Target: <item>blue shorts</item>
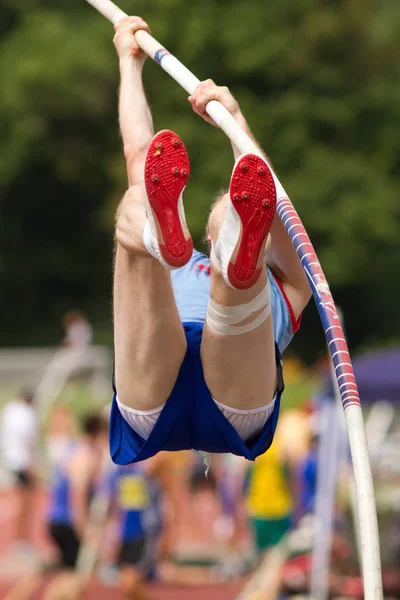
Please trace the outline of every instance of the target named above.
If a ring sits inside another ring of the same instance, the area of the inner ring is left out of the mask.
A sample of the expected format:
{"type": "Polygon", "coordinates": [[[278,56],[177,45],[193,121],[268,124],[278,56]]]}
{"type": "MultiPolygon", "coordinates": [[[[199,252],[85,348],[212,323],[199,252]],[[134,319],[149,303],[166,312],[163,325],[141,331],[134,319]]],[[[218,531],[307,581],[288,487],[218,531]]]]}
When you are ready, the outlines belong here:
{"type": "Polygon", "coordinates": [[[278,385],[274,410],[261,432],[252,440],[245,443],[215,403],[205,382],[200,355],[200,347],[203,329],[203,323],[196,322],[183,324],[187,341],[187,350],[173,390],[162,410],[147,441],[135,432],[121,415],[116,400],[116,391],[114,385],[114,396],[111,413],[110,432],[110,450],[112,459],[116,464],[123,465],[147,459],[162,451],[200,450],[212,453],[230,453],[253,460],[269,448],[273,440],[279,413],[281,394],[283,390],[282,368],[280,352],[276,344],[276,359],[278,378],[278,385]]]}

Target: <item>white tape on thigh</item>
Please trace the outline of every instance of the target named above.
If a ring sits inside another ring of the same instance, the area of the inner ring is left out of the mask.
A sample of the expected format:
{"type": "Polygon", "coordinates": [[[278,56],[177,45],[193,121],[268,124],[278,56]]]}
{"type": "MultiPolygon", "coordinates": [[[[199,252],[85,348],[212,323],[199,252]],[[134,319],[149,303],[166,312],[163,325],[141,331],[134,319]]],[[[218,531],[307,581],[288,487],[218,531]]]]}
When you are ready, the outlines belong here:
{"type": "Polygon", "coordinates": [[[269,282],[265,287],[251,302],[237,306],[232,307],[220,305],[212,299],[209,300],[207,316],[207,324],[212,330],[225,335],[239,335],[253,330],[260,326],[267,318],[271,311],[269,282]],[[249,322],[243,325],[237,325],[252,314],[260,309],[264,310],[255,318],[249,322]]]}

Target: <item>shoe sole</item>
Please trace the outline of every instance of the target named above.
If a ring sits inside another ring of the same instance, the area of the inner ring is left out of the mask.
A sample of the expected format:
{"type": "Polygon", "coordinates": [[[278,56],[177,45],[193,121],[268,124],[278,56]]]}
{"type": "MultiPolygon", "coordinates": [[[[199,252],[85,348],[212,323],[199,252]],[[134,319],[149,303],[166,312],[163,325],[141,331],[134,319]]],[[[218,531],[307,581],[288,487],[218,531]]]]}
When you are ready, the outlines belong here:
{"type": "Polygon", "coordinates": [[[264,252],[266,239],[271,227],[275,214],[277,198],[275,183],[270,169],[265,161],[257,155],[248,154],[240,157],[235,166],[232,174],[230,186],[230,199],[240,221],[240,235],[230,258],[227,270],[227,276],[231,285],[237,289],[246,289],[252,287],[258,279],[263,267],[258,266],[261,252],[264,252]]]}
{"type": "Polygon", "coordinates": [[[153,139],[148,150],[145,163],[144,180],[147,196],[147,210],[150,223],[154,226],[161,256],[167,265],[173,268],[183,267],[189,260],[193,252],[193,243],[185,221],[182,199],[182,194],[190,174],[190,164],[186,149],[181,139],[174,132],[167,130],[161,130],[153,139]]]}

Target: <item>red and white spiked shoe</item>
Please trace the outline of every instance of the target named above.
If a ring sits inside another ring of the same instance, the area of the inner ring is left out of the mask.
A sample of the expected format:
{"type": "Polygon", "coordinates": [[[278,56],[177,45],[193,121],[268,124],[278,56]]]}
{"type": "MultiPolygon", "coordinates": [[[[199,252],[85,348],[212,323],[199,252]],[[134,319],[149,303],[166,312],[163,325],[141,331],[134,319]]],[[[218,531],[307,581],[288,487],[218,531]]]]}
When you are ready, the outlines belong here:
{"type": "Polygon", "coordinates": [[[277,197],[275,183],[270,169],[266,162],[259,156],[251,154],[245,154],[238,159],[234,167],[230,184],[230,201],[227,206],[224,221],[219,234],[217,242],[212,252],[212,257],[216,265],[220,267],[226,284],[233,288],[240,289],[246,289],[252,287],[257,281],[265,264],[260,262],[260,256],[265,252],[265,244],[275,213],[277,197]]]}
{"type": "Polygon", "coordinates": [[[146,156],[144,178],[146,194],[146,206],[148,221],[148,227],[144,234],[145,244],[150,253],[157,257],[166,268],[175,269],[184,266],[189,260],[193,251],[193,244],[191,236],[186,224],[182,197],[190,172],[190,165],[188,156],[183,142],[173,131],[163,130],[156,134],[151,143],[146,156]]]}

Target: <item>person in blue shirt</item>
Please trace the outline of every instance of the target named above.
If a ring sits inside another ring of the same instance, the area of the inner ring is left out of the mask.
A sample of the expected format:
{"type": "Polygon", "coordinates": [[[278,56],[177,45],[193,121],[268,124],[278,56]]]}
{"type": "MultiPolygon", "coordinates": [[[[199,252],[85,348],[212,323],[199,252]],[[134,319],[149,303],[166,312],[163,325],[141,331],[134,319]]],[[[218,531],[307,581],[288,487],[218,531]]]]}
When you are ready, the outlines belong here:
{"type": "Polygon", "coordinates": [[[298,467],[298,476],[300,485],[299,504],[299,517],[309,514],[314,513],[315,502],[317,487],[318,455],[319,436],[314,435],[310,441],[310,445],[307,454],[298,467]]]}
{"type": "Polygon", "coordinates": [[[82,421],[82,436],[77,440],[66,445],[63,457],[59,459],[53,470],[48,511],[49,533],[59,552],[60,561],[59,566],[63,569],[71,569],[75,568],[81,543],[86,527],[89,515],[89,504],[97,486],[101,463],[107,442],[108,425],[107,421],[97,414],[89,414],[82,421]]]}
{"type": "MultiPolygon", "coordinates": [[[[282,389],[281,355],[299,326],[300,316],[310,297],[308,281],[285,228],[276,214],[277,190],[267,158],[259,148],[258,154],[242,155],[233,143],[235,163],[228,192],[220,193],[212,206],[207,226],[207,236],[211,246],[210,258],[195,250],[185,219],[182,194],[188,180],[190,167],[185,147],[177,134],[167,130],[154,135],[152,118],[143,89],[142,74],[145,56],[133,38],[136,30],[149,28],[140,17],[128,17],[117,23],[114,41],[118,53],[121,78],[119,116],[130,187],[117,210],[114,285],[115,387],[110,426],[110,445],[112,460],[121,465],[147,459],[162,450],[173,451],[191,449],[204,453],[206,462],[208,453],[232,453],[253,460],[268,449],[272,441],[277,421],[282,389]]],[[[218,100],[243,130],[253,137],[237,102],[228,89],[208,80],[199,84],[189,100],[195,112],[213,125],[205,110],[209,101],[218,100]]]]}
{"type": "Polygon", "coordinates": [[[168,465],[165,461],[163,453],[147,461],[124,466],[120,466],[110,476],[110,492],[113,506],[119,525],[119,535],[120,545],[116,563],[119,568],[118,586],[126,598],[141,600],[148,598],[146,587],[146,582],[157,577],[157,561],[159,553],[160,536],[164,531],[164,521],[162,507],[165,491],[168,495],[168,465]]]}

